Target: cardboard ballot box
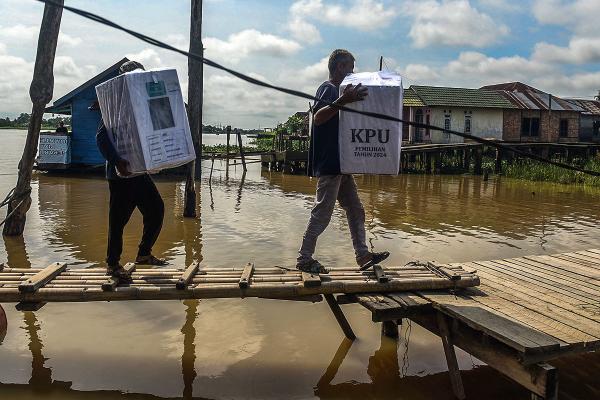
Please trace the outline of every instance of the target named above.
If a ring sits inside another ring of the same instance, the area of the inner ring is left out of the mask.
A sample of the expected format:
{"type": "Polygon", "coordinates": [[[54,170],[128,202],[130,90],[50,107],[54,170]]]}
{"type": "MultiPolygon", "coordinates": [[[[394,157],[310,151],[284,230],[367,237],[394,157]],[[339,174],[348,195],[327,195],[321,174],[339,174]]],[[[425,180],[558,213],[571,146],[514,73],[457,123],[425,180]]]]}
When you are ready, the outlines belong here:
{"type": "MultiPolygon", "coordinates": [[[[402,123],[370,117],[350,112],[340,111],[339,136],[340,162],[341,172],[345,174],[398,174],[400,165],[400,154],[402,138],[402,123]]],[[[340,95],[349,83],[355,86],[360,83],[368,89],[368,96],[362,101],[358,101],[347,105],[348,108],[367,111],[402,118],[403,92],[401,77],[393,72],[367,72],[348,75],[340,85],[340,95]]]]}
{"type": "Polygon", "coordinates": [[[123,74],[96,86],[96,91],[102,113],[102,117],[110,139],[120,156],[129,162],[129,168],[133,175],[149,172],[157,172],[163,169],[176,167],[187,163],[195,159],[195,154],[186,112],[176,70],[172,69],[157,69],[145,71],[138,70],[123,74]]]}

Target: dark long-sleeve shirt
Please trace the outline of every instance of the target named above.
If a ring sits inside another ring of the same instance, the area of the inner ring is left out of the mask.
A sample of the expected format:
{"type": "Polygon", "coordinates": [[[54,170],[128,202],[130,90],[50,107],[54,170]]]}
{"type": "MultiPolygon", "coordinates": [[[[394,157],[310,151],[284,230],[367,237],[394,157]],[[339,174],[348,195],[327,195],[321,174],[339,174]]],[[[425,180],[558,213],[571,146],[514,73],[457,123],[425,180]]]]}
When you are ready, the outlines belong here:
{"type": "Polygon", "coordinates": [[[96,139],[97,145],[101,153],[106,161],[106,178],[111,180],[123,179],[117,175],[116,166],[117,161],[121,159],[109,138],[107,130],[102,120],[101,120],[97,130],[96,139]]]}

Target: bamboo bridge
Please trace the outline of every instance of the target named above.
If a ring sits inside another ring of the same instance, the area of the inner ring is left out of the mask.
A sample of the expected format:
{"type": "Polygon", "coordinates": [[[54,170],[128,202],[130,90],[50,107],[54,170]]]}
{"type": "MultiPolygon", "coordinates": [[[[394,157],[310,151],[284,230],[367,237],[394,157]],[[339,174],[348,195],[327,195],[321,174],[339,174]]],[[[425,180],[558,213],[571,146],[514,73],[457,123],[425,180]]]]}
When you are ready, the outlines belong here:
{"type": "MultiPolygon", "coordinates": [[[[125,284],[105,275],[103,268],[67,268],[67,263],[54,263],[42,269],[26,269],[0,265],[0,303],[16,303],[19,310],[37,310],[48,302],[70,302],[260,297],[271,299],[320,302],[324,298],[347,338],[352,340],[356,337],[340,306],[356,302],[371,311],[373,322],[382,322],[382,334],[397,338],[399,324],[406,318],[415,322],[441,338],[447,362],[454,395],[460,399],[466,398],[455,352],[455,345],[529,390],[533,398],[558,399],[558,371],[547,362],[563,356],[600,350],[600,249],[589,249],[584,251],[496,260],[446,264],[430,262],[411,262],[404,266],[375,267],[370,271],[359,272],[354,268],[336,268],[328,275],[312,275],[284,267],[256,267],[250,262],[246,266],[222,268],[204,268],[196,262],[184,269],[170,268],[137,268],[132,262],[124,267],[132,273],[133,283],[125,284]]],[[[6,330],[6,318],[0,306],[0,331],[6,330]]],[[[335,372],[327,378],[334,379],[335,372]]]]}

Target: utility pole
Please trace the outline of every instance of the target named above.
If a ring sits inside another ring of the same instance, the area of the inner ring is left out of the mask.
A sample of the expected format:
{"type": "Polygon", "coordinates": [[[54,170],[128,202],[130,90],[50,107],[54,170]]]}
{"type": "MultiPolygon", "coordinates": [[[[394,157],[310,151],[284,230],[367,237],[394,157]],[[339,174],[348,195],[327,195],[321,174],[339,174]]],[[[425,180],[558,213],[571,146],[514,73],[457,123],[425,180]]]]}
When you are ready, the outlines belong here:
{"type": "Polygon", "coordinates": [[[31,181],[33,165],[38,148],[39,135],[45,107],[52,100],[54,83],[53,68],[62,14],[62,6],[65,0],[53,0],[57,5],[45,3],[44,11],[38,41],[37,51],[33,77],[29,92],[33,104],[26,141],[22,157],[19,163],[17,184],[8,206],[7,217],[3,230],[3,235],[12,236],[19,236],[23,234],[26,221],[26,214],[31,205],[31,181]]]}
{"type": "Polygon", "coordinates": [[[380,56],[379,65],[379,71],[382,71],[383,61],[383,56],[380,56]]]}
{"type": "MultiPolygon", "coordinates": [[[[196,217],[196,199],[195,180],[201,176],[202,138],[202,116],[203,94],[203,62],[192,58],[188,58],[188,116],[196,158],[196,160],[188,164],[188,168],[186,180],[185,193],[184,217],[196,217]]],[[[203,56],[203,46],[201,38],[202,28],[202,0],[191,0],[190,39],[189,52],[203,56]]]]}

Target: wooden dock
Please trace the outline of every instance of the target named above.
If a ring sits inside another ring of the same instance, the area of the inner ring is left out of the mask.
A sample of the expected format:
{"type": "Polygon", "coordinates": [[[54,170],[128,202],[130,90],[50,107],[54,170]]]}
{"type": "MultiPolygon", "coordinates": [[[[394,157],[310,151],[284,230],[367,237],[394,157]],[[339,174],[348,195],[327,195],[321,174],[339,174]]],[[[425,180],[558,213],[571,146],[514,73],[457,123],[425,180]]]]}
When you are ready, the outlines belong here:
{"type": "MultiPolygon", "coordinates": [[[[184,269],[170,268],[138,268],[133,264],[126,264],[132,273],[133,283],[123,284],[106,276],[103,269],[68,269],[66,264],[56,263],[42,269],[22,269],[2,266],[0,272],[0,303],[17,302],[17,309],[35,310],[47,302],[61,302],[254,297],[317,302],[324,298],[347,338],[354,340],[355,336],[339,305],[357,303],[371,311],[373,322],[382,322],[382,333],[394,338],[403,319],[412,320],[441,338],[448,364],[449,374],[455,396],[461,399],[466,397],[455,353],[455,345],[528,389],[534,398],[558,399],[558,371],[548,363],[558,357],[600,350],[600,248],[576,252],[462,263],[443,264],[427,262],[411,262],[404,266],[378,267],[362,273],[354,268],[335,268],[329,275],[315,276],[284,267],[255,267],[250,263],[245,266],[226,268],[204,268],[196,262],[184,269]]],[[[0,318],[0,330],[6,327],[6,319],[0,318]]]]}
{"type": "MultiPolygon", "coordinates": [[[[507,150],[500,151],[494,147],[475,142],[453,143],[403,143],[400,156],[400,173],[413,171],[427,173],[439,173],[443,170],[456,172],[461,171],[480,175],[484,173],[483,163],[484,157],[494,163],[493,173],[500,173],[504,161],[511,163],[520,158],[507,150]]],[[[575,159],[587,160],[594,157],[600,150],[600,144],[594,143],[557,143],[535,142],[501,142],[506,146],[541,156],[548,159],[556,159],[562,162],[570,163],[575,159]]],[[[289,147],[262,154],[261,159],[263,168],[290,173],[306,173],[306,167],[308,159],[308,146],[294,148],[289,147]]]]}
{"type": "Polygon", "coordinates": [[[338,296],[339,303],[357,302],[371,311],[373,321],[382,322],[389,333],[402,318],[408,318],[442,338],[454,391],[457,398],[465,398],[453,346],[459,347],[525,387],[540,398],[556,399],[558,391],[558,371],[546,362],[563,356],[600,350],[600,249],[576,252],[444,265],[450,270],[476,272],[482,285],[453,293],[436,291],[415,291],[402,293],[338,296]]]}

